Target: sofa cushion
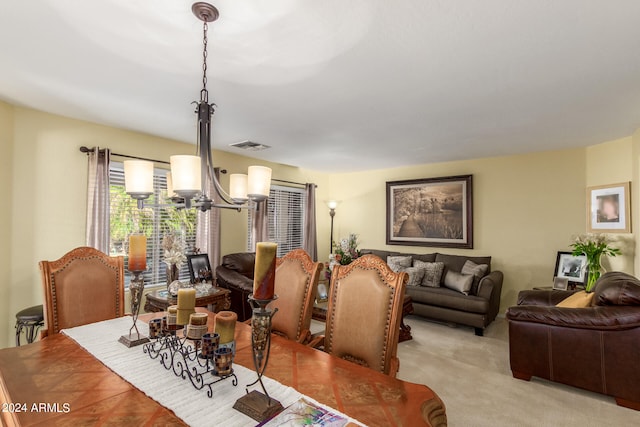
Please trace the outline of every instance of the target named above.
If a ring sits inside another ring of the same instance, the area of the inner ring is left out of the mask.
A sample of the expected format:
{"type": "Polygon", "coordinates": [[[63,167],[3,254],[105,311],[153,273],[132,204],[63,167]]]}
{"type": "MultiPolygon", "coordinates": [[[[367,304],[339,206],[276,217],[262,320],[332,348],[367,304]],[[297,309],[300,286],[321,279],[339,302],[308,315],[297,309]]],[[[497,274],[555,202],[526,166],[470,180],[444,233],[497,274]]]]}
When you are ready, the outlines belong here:
{"type": "Polygon", "coordinates": [[[465,295],[469,295],[469,293],[473,284],[474,276],[472,275],[467,275],[450,270],[445,273],[444,286],[462,293],[465,295]]]}
{"type": "Polygon", "coordinates": [[[489,301],[483,298],[474,296],[466,296],[459,292],[443,287],[438,288],[422,287],[411,287],[406,290],[407,295],[411,296],[414,303],[441,307],[468,312],[483,314],[487,313],[489,308],[489,301]]]}
{"type": "Polygon", "coordinates": [[[461,272],[463,274],[469,274],[474,275],[474,279],[470,293],[477,296],[478,292],[479,284],[483,277],[485,277],[489,268],[488,264],[477,264],[471,260],[467,260],[463,266],[461,272]]]}
{"type": "Polygon", "coordinates": [[[393,270],[394,266],[398,266],[394,268],[407,268],[412,266],[412,257],[409,255],[404,255],[402,256],[388,256],[386,260],[387,263],[393,270]]]}
{"type": "Polygon", "coordinates": [[[589,294],[584,291],[580,291],[573,294],[562,301],[556,305],[556,307],[573,308],[583,308],[590,307],[592,304],[594,295],[591,291],[589,294]]]}
{"type": "Polygon", "coordinates": [[[254,279],[255,253],[236,253],[234,254],[230,254],[223,257],[221,265],[231,270],[236,271],[247,278],[254,279]]]}
{"type": "Polygon", "coordinates": [[[595,286],[594,305],[602,306],[611,305],[631,306],[640,305],[640,280],[628,274],[621,272],[609,272],[601,276],[595,286]]]}
{"type": "Polygon", "coordinates": [[[418,268],[423,270],[423,278],[421,284],[422,286],[431,287],[440,287],[442,282],[442,277],[444,270],[444,263],[426,262],[418,260],[414,260],[414,267],[418,268]]]}
{"type": "Polygon", "coordinates": [[[422,284],[424,275],[426,270],[416,267],[407,267],[405,268],[401,268],[399,272],[405,272],[409,275],[409,279],[407,283],[407,286],[419,286],[422,284]]]}
{"type": "Polygon", "coordinates": [[[384,260],[386,260],[388,256],[411,256],[414,260],[418,260],[426,262],[434,262],[437,254],[436,253],[424,254],[411,254],[389,251],[373,249],[362,249],[361,252],[363,254],[372,254],[377,256],[384,260]]]}
{"type": "Polygon", "coordinates": [[[469,260],[479,265],[481,264],[485,264],[489,266],[486,272],[488,275],[491,271],[491,257],[472,257],[453,255],[449,255],[437,253],[435,262],[443,262],[447,270],[452,270],[457,272],[461,272],[463,267],[467,260],[469,260]]]}

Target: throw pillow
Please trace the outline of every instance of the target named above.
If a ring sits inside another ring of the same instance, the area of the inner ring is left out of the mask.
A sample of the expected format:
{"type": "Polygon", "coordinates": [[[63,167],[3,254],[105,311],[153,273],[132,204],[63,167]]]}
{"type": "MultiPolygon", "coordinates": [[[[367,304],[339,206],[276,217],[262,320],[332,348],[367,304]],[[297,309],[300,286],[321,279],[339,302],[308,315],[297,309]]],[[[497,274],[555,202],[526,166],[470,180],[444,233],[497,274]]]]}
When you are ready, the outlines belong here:
{"type": "Polygon", "coordinates": [[[387,264],[391,265],[394,264],[404,268],[411,267],[412,265],[412,257],[410,256],[388,256],[387,259],[387,264]]]}
{"type": "Polygon", "coordinates": [[[477,295],[480,289],[479,285],[482,278],[486,275],[489,268],[489,264],[477,264],[471,260],[467,260],[463,266],[461,272],[463,274],[470,274],[474,276],[474,280],[472,285],[471,294],[473,295],[477,295]]]}
{"type": "Polygon", "coordinates": [[[448,270],[445,276],[444,282],[444,286],[450,289],[455,290],[464,294],[468,296],[473,283],[474,277],[473,275],[468,275],[448,270]]]}
{"type": "Polygon", "coordinates": [[[407,286],[418,286],[422,283],[425,270],[415,267],[407,267],[405,268],[401,268],[400,272],[405,272],[409,275],[409,279],[407,283],[407,286]]]}
{"type": "Polygon", "coordinates": [[[594,292],[588,293],[584,291],[580,291],[573,294],[556,305],[556,307],[573,308],[584,308],[592,306],[594,296],[594,292]]]}
{"type": "Polygon", "coordinates": [[[430,287],[439,287],[441,286],[443,271],[444,273],[444,263],[440,262],[436,262],[432,263],[418,260],[414,260],[414,267],[418,268],[423,270],[423,276],[421,286],[430,287]]]}

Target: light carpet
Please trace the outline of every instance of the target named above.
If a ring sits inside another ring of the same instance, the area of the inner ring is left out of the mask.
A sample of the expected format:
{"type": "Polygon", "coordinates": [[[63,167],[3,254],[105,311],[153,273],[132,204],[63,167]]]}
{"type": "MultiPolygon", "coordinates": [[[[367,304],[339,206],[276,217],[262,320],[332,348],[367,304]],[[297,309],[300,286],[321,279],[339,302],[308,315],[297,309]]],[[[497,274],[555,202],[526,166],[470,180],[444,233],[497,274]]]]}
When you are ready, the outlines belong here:
{"type": "Polygon", "coordinates": [[[535,378],[530,382],[514,379],[509,368],[508,325],[504,318],[499,318],[486,329],[484,338],[475,336],[471,328],[461,327],[455,328],[427,321],[417,316],[408,316],[406,322],[412,329],[413,339],[399,344],[398,351],[400,362],[399,378],[410,382],[426,384],[438,394],[445,403],[450,427],[510,426],[524,427],[533,426],[564,426],[588,427],[615,426],[640,426],[640,412],[617,406],[613,398],[535,378]]]}

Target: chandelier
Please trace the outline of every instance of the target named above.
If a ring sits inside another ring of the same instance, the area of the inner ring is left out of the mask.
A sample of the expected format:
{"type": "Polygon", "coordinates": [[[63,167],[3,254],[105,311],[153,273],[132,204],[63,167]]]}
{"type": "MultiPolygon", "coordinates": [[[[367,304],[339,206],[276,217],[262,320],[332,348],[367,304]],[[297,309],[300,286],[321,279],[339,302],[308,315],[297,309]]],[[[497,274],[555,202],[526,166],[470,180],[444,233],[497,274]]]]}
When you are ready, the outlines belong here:
{"type": "MultiPolygon", "coordinates": [[[[250,166],[247,174],[230,174],[230,192],[224,191],[214,171],[211,147],[211,121],[215,108],[215,103],[209,103],[207,84],[207,40],[208,23],[218,19],[219,13],[215,7],[205,2],[197,2],[192,5],[192,11],[197,18],[203,22],[203,75],[199,101],[193,101],[197,106],[195,112],[197,116],[197,144],[196,155],[170,155],[171,172],[167,172],[167,194],[176,207],[190,208],[194,206],[203,211],[213,208],[229,208],[234,209],[247,208],[250,200],[257,202],[268,198],[271,179],[271,169],[263,166],[250,166]],[[210,186],[222,203],[214,202],[215,196],[207,194],[210,186]],[[213,185],[209,186],[210,181],[213,185]]],[[[153,163],[145,160],[128,160],[124,162],[125,186],[126,193],[137,200],[139,209],[144,206],[144,200],[153,195],[153,163]]]]}

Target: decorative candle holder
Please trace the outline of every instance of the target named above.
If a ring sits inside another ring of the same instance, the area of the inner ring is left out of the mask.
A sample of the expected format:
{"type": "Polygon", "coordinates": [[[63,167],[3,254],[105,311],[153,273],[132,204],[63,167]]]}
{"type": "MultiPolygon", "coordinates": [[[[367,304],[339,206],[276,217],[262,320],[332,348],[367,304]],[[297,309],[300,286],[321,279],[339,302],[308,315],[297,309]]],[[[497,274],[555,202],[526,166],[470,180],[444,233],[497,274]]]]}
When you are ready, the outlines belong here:
{"type": "Polygon", "coordinates": [[[141,334],[138,329],[136,324],[140,308],[144,286],[144,280],[142,275],[143,271],[132,271],[134,276],[131,280],[129,288],[131,300],[131,311],[133,323],[128,335],[124,335],[120,337],[119,342],[129,347],[133,347],[139,345],[149,342],[149,338],[141,334]],[[135,333],[133,332],[135,328],[135,333]]]}
{"type": "Polygon", "coordinates": [[[277,298],[276,294],[272,299],[264,300],[254,299],[252,293],[248,298],[249,302],[253,309],[253,314],[251,323],[252,327],[252,343],[253,357],[255,369],[258,376],[257,380],[246,386],[246,395],[236,401],[233,408],[249,416],[255,420],[261,422],[273,416],[284,409],[280,402],[270,397],[263,383],[262,378],[267,366],[270,354],[271,334],[271,328],[272,318],[278,309],[268,309],[267,305],[277,298]],[[249,392],[249,388],[259,383],[263,393],[255,390],[249,392]]]}

